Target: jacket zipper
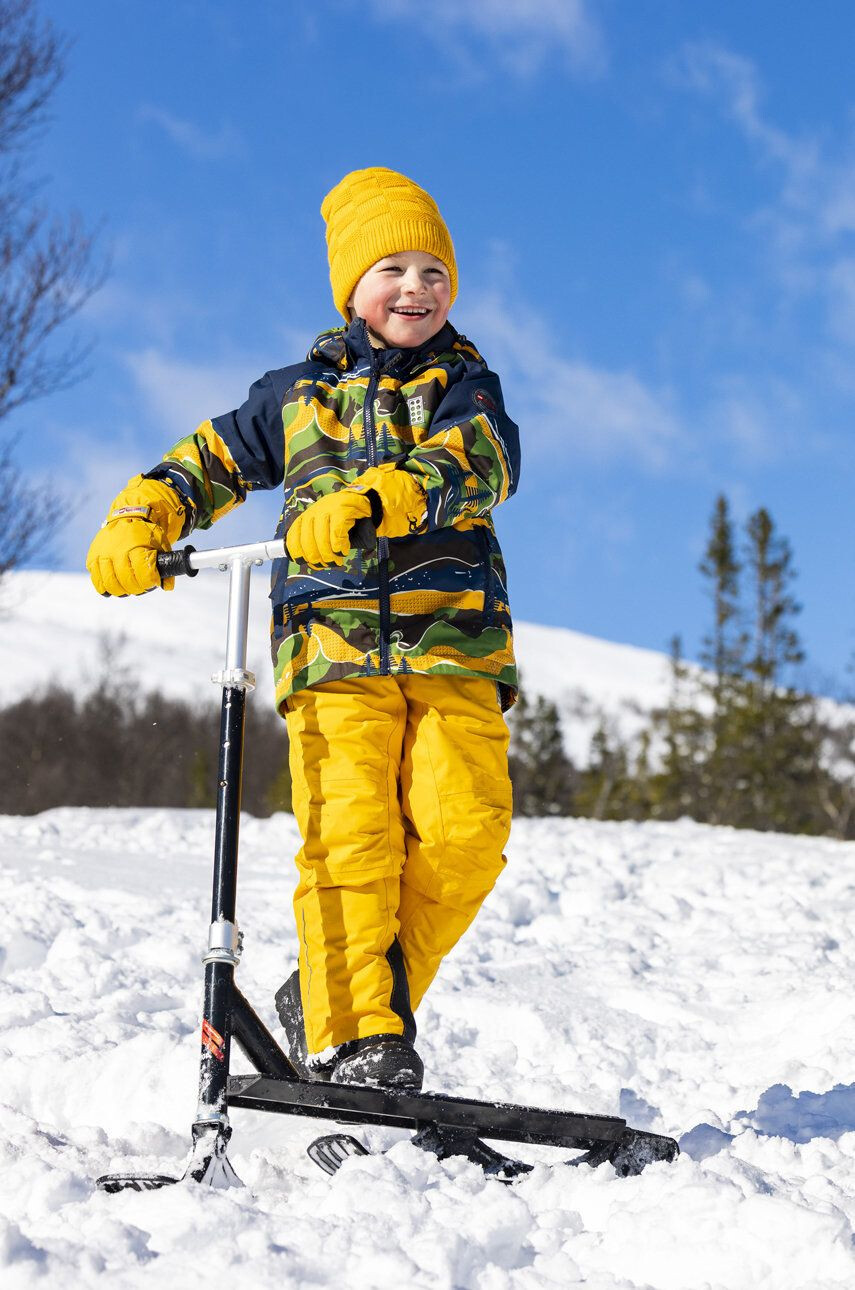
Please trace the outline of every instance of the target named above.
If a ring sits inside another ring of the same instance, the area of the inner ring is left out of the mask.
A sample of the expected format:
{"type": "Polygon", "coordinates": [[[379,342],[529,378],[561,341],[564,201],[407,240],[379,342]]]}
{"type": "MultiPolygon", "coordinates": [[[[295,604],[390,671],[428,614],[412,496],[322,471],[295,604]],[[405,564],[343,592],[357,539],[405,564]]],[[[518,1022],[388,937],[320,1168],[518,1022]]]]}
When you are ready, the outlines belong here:
{"type": "MultiPolygon", "coordinates": [[[[390,662],[390,647],[391,617],[388,562],[389,549],[388,538],[378,537],[378,570],[380,625],[380,675],[389,675],[391,671],[390,662]]],[[[378,452],[374,411],[374,399],[383,370],[382,365],[377,363],[373,350],[371,356],[372,372],[366,392],[363,415],[368,461],[369,466],[377,466],[378,452]]]]}

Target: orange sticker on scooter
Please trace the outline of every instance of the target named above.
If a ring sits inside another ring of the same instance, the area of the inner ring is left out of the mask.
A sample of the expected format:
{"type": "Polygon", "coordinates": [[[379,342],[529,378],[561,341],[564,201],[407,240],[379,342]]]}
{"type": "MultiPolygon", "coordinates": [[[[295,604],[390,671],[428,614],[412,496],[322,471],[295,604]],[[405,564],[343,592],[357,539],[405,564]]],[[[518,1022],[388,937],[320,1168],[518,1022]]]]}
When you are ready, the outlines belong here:
{"type": "Polygon", "coordinates": [[[218,1061],[224,1061],[224,1039],[205,1017],[203,1020],[201,1040],[203,1047],[207,1049],[218,1061]]]}

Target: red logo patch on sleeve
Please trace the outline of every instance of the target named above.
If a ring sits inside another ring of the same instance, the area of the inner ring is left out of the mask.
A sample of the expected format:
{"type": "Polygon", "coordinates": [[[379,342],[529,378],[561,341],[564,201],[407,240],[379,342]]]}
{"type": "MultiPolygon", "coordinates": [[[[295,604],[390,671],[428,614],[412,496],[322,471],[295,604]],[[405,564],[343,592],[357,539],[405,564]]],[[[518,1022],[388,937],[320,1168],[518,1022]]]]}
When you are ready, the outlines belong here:
{"type": "Polygon", "coordinates": [[[474,401],[484,410],[495,414],[498,410],[496,402],[484,389],[477,389],[474,394],[474,401]]]}

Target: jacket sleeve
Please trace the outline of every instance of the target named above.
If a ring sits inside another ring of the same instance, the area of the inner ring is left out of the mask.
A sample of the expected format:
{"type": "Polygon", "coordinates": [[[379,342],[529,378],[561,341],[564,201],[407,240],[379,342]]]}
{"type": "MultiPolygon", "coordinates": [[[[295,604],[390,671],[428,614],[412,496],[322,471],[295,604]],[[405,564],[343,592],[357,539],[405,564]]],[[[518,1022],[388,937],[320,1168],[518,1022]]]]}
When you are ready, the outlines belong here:
{"type": "Polygon", "coordinates": [[[194,432],[170,448],[161,461],[146,477],[164,479],[180,493],[187,506],[188,518],[182,538],[197,528],[205,529],[244,501],[249,490],[274,488],[281,484],[284,476],[284,439],[281,410],[284,395],[302,369],[300,364],[267,373],[251,386],[247,399],[238,409],[202,422],[194,432]]]}
{"type": "Polygon", "coordinates": [[[429,437],[411,451],[398,468],[410,473],[424,488],[427,500],[427,531],[449,526],[463,518],[471,519],[486,514],[514,493],[518,483],[520,464],[519,430],[505,411],[499,377],[485,369],[473,373],[469,371],[448,390],[437,409],[429,429],[429,437]]]}

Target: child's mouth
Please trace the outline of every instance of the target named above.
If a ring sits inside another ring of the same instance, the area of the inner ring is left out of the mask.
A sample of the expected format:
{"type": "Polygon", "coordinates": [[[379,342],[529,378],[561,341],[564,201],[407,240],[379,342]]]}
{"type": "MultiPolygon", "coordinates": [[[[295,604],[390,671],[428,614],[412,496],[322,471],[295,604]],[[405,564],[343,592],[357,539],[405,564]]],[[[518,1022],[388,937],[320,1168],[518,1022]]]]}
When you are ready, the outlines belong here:
{"type": "Polygon", "coordinates": [[[430,311],[428,308],[419,308],[393,307],[391,312],[398,316],[418,319],[426,317],[430,311]]]}

